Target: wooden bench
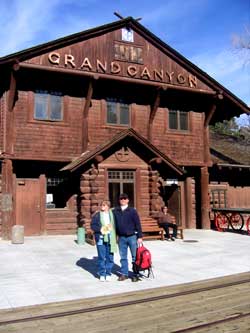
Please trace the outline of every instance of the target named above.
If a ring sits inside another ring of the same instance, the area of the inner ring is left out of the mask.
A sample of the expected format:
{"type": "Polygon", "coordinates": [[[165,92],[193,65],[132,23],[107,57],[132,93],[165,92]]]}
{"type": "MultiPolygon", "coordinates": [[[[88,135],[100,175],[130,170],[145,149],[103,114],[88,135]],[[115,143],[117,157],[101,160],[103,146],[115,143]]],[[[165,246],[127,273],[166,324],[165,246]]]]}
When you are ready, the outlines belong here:
{"type": "Polygon", "coordinates": [[[157,220],[156,220],[152,218],[143,218],[141,222],[143,237],[143,239],[157,239],[164,240],[164,229],[160,227],[159,226],[157,220]]]}
{"type": "Polygon", "coordinates": [[[91,229],[87,229],[89,230],[86,230],[86,234],[85,241],[91,245],[94,245],[92,246],[96,245],[94,234],[94,233],[91,229]]]}
{"type": "MultiPolygon", "coordinates": [[[[179,239],[183,239],[184,238],[183,233],[183,227],[179,226],[178,225],[177,234],[177,238],[179,239]]],[[[171,227],[169,231],[170,235],[171,237],[172,235],[172,229],[171,227]]]]}
{"type": "MultiPolygon", "coordinates": [[[[143,239],[159,239],[163,241],[165,238],[165,230],[161,227],[159,227],[157,220],[156,220],[152,218],[143,218],[141,222],[142,227],[143,239]]],[[[86,242],[92,245],[95,245],[95,241],[94,234],[92,230],[87,230],[86,233],[86,242]]],[[[179,226],[178,226],[177,233],[177,238],[182,239],[184,238],[183,233],[183,227],[179,226]]],[[[170,235],[172,235],[172,228],[170,228],[169,233],[170,231],[170,235]]]]}
{"type": "MultiPolygon", "coordinates": [[[[183,239],[184,237],[183,232],[183,228],[182,226],[178,226],[177,224],[177,238],[179,239],[183,239]]],[[[172,221],[172,223],[176,223],[176,221],[175,216],[172,215],[171,223],[172,221]]],[[[173,230],[170,226],[169,230],[170,238],[173,234],[173,230]]],[[[165,234],[165,230],[163,229],[164,230],[164,234],[165,234]]]]}

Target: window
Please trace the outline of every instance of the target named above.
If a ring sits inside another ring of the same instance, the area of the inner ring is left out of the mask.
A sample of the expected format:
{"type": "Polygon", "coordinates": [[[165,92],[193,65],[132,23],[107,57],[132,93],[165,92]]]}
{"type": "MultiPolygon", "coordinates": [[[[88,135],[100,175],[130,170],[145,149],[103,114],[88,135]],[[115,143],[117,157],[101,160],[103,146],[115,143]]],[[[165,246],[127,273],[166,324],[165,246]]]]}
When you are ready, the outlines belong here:
{"type": "Polygon", "coordinates": [[[123,28],[122,31],[122,40],[125,41],[130,42],[134,42],[134,37],[133,30],[127,28],[123,28]]]}
{"type": "Polygon", "coordinates": [[[47,187],[46,204],[46,208],[65,208],[67,204],[67,195],[65,194],[66,188],[66,183],[67,183],[66,179],[62,178],[52,177],[48,177],[47,180],[47,187]]]}
{"type": "Polygon", "coordinates": [[[135,176],[135,172],[131,170],[109,170],[108,173],[109,196],[111,202],[111,206],[113,207],[117,206],[120,193],[124,193],[128,194],[130,203],[131,206],[135,206],[135,176]]]}
{"type": "Polygon", "coordinates": [[[116,60],[130,62],[142,64],[143,62],[143,51],[142,47],[133,46],[116,42],[114,45],[114,56],[116,60]]]}
{"type": "Polygon", "coordinates": [[[62,96],[62,94],[58,92],[49,92],[44,90],[44,91],[39,90],[35,92],[35,99],[34,118],[37,120],[39,120],[62,121],[63,119],[62,96]]]}
{"type": "Polygon", "coordinates": [[[169,110],[168,115],[169,113],[169,129],[185,131],[189,130],[188,112],[176,110],[169,110]]]}
{"type": "Polygon", "coordinates": [[[130,118],[129,105],[117,100],[118,99],[107,99],[107,123],[110,124],[126,126],[130,124],[130,118]]]}

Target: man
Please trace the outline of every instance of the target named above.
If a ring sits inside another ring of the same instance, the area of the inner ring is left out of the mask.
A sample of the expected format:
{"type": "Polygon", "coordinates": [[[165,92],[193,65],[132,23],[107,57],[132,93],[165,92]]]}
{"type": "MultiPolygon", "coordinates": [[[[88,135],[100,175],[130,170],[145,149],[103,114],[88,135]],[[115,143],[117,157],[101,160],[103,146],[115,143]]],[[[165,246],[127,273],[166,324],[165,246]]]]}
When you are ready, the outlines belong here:
{"type": "Polygon", "coordinates": [[[174,222],[173,224],[173,217],[172,215],[168,213],[168,208],[169,207],[166,206],[162,207],[162,211],[159,216],[159,222],[158,222],[160,227],[164,228],[166,234],[165,237],[168,241],[175,241],[175,240],[177,237],[177,226],[174,222]],[[171,238],[170,239],[169,227],[173,229],[173,234],[171,238]]]}
{"type": "Polygon", "coordinates": [[[118,281],[123,281],[128,279],[128,248],[130,249],[132,260],[133,270],[132,283],[140,280],[134,269],[134,264],[136,257],[137,243],[142,243],[142,232],[140,220],[137,211],[132,207],[128,207],[129,199],[127,194],[124,193],[119,195],[119,207],[117,207],[113,210],[114,218],[115,216],[116,231],[118,238],[118,244],[120,256],[121,270],[121,274],[118,279],[118,281]]]}

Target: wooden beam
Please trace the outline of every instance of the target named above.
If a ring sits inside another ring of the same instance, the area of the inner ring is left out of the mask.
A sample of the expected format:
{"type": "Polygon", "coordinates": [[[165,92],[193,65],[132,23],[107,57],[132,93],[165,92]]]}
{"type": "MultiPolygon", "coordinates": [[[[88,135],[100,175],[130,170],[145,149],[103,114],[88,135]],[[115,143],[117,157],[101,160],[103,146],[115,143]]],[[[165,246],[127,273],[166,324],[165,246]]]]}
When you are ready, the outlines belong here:
{"type": "Polygon", "coordinates": [[[148,140],[151,141],[152,141],[152,137],[153,121],[155,117],[156,112],[160,104],[160,98],[161,88],[159,87],[156,92],[156,96],[155,97],[154,102],[151,106],[150,104],[150,113],[148,127],[148,140]]]}
{"type": "Polygon", "coordinates": [[[214,97],[214,102],[211,107],[210,109],[206,115],[204,123],[204,127],[207,127],[209,124],[215,112],[219,102],[223,100],[223,98],[224,98],[222,93],[220,92],[215,96],[214,97]]]}
{"type": "Polygon", "coordinates": [[[103,161],[104,159],[102,155],[97,155],[95,158],[95,160],[99,163],[103,161]]]}
{"type": "Polygon", "coordinates": [[[175,90],[186,91],[195,93],[199,93],[207,95],[214,95],[217,93],[214,91],[208,91],[208,90],[192,88],[164,83],[154,81],[150,81],[139,79],[119,76],[115,75],[99,73],[90,72],[74,69],[66,69],[41,65],[24,63],[20,63],[20,68],[25,68],[29,69],[47,71],[52,72],[56,72],[73,75],[80,76],[85,76],[94,78],[97,73],[100,79],[104,79],[124,82],[135,83],[143,85],[155,86],[163,88],[167,88],[175,90]]]}
{"type": "Polygon", "coordinates": [[[216,110],[217,105],[215,104],[213,104],[208,113],[208,114],[205,115],[204,126],[204,128],[208,127],[209,124],[216,110]]]}
{"type": "Polygon", "coordinates": [[[162,159],[159,157],[154,157],[156,158],[152,158],[149,162],[149,164],[156,163],[157,164],[161,164],[162,163],[162,159]]]}
{"type": "Polygon", "coordinates": [[[114,12],[114,15],[123,20],[125,18],[121,16],[118,12],[114,12]]]}
{"type": "Polygon", "coordinates": [[[4,136],[3,140],[4,144],[4,152],[9,155],[13,154],[14,136],[14,128],[15,130],[14,121],[14,116],[13,108],[15,103],[16,97],[16,79],[13,71],[11,71],[10,76],[10,82],[9,89],[7,94],[7,98],[5,115],[4,132],[3,134],[4,136]]]}
{"type": "Polygon", "coordinates": [[[8,111],[12,111],[13,107],[14,107],[16,92],[16,79],[14,75],[13,71],[11,71],[10,78],[10,85],[8,95],[8,111]]]}
{"type": "Polygon", "coordinates": [[[83,112],[83,117],[82,136],[82,152],[86,151],[87,149],[88,144],[89,140],[88,133],[88,117],[91,100],[93,93],[93,82],[92,78],[89,82],[89,85],[87,95],[85,101],[83,112]]]}

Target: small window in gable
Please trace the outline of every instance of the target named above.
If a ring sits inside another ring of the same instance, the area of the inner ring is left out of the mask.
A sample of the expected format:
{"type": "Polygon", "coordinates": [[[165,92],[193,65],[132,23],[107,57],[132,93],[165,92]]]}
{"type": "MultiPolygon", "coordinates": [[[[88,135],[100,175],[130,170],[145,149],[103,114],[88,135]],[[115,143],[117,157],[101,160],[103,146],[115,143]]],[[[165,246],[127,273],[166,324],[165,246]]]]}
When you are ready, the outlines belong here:
{"type": "Polygon", "coordinates": [[[123,28],[122,31],[122,40],[128,42],[134,42],[134,34],[132,29],[128,28],[123,28]]]}
{"type": "Polygon", "coordinates": [[[64,120],[63,119],[63,110],[62,97],[62,93],[58,92],[51,92],[44,90],[38,90],[35,92],[34,113],[34,119],[39,120],[60,121],[64,120]]]}
{"type": "Polygon", "coordinates": [[[169,126],[169,129],[173,130],[188,131],[189,129],[189,113],[184,111],[174,110],[169,110],[168,114],[169,116],[168,122],[169,126]]]}
{"type": "Polygon", "coordinates": [[[126,104],[119,100],[115,99],[107,99],[107,124],[126,126],[130,125],[130,109],[128,104],[126,104]]]}

